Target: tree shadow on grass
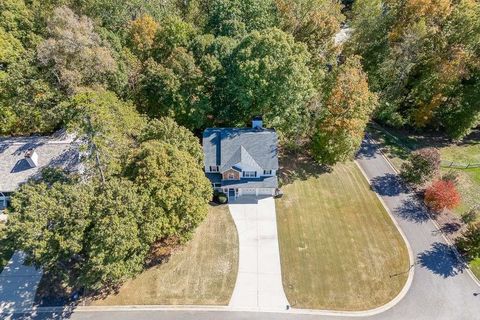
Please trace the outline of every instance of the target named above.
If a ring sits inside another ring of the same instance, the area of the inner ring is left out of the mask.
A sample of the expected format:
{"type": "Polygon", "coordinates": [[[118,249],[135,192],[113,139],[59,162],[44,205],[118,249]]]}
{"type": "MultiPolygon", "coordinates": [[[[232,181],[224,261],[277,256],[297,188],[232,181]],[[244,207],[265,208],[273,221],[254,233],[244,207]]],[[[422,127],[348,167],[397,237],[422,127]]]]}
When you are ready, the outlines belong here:
{"type": "Polygon", "coordinates": [[[417,223],[423,223],[428,221],[429,217],[423,204],[418,200],[414,198],[408,198],[402,202],[402,205],[393,212],[399,217],[405,220],[411,221],[417,223]]]}
{"type": "Polygon", "coordinates": [[[418,254],[417,259],[418,262],[422,267],[427,269],[434,273],[434,274],[442,276],[444,278],[455,276],[459,273],[463,272],[467,267],[466,263],[458,259],[455,254],[451,246],[444,243],[435,242],[430,249],[418,254]]]}
{"type": "Polygon", "coordinates": [[[394,174],[388,173],[388,174],[371,179],[371,183],[373,191],[383,196],[395,196],[400,194],[406,192],[406,189],[401,180],[399,176],[394,174]]]}
{"type": "Polygon", "coordinates": [[[290,184],[298,180],[306,180],[311,177],[318,177],[321,175],[332,171],[332,168],[328,166],[318,164],[317,162],[308,155],[304,154],[297,154],[293,153],[283,152],[280,156],[279,160],[280,164],[279,176],[281,185],[285,185],[290,184]]]}

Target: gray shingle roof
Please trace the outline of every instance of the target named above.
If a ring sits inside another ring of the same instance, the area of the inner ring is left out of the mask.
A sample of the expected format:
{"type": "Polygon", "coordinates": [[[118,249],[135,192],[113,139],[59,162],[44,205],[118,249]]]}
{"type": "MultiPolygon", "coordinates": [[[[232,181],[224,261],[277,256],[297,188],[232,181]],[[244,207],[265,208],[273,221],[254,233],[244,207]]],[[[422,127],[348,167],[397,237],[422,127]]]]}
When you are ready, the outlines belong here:
{"type": "Polygon", "coordinates": [[[243,178],[239,180],[222,180],[222,187],[237,188],[278,188],[278,181],[277,176],[267,176],[269,177],[251,178],[243,178]]]}
{"type": "Polygon", "coordinates": [[[205,158],[204,162],[206,167],[218,165],[222,172],[237,163],[241,162],[245,159],[249,161],[253,160],[261,168],[265,170],[277,170],[278,166],[277,133],[272,129],[234,128],[207,128],[203,134],[203,146],[205,158]]]}
{"type": "Polygon", "coordinates": [[[59,167],[73,171],[79,169],[79,155],[78,146],[74,141],[73,136],[62,133],[58,133],[50,136],[12,137],[0,137],[0,192],[10,192],[14,191],[23,183],[32,178],[38,177],[42,169],[48,166],[55,167],[59,167]],[[38,156],[38,166],[32,168],[25,159],[25,155],[26,151],[33,148],[38,156]]]}

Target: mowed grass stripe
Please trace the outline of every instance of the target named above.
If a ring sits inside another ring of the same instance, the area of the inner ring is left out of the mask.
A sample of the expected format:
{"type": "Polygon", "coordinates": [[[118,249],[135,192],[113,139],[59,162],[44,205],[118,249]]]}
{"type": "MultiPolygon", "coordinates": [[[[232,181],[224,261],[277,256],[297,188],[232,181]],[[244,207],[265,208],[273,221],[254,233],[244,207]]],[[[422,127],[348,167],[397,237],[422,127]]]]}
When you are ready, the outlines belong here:
{"type": "Polygon", "coordinates": [[[285,291],[290,302],[294,307],[339,310],[366,310],[385,304],[396,296],[406,282],[408,266],[408,252],[401,236],[385,210],[354,162],[335,166],[333,172],[310,177],[306,180],[298,180],[282,187],[285,195],[276,202],[283,277],[285,291]]]}

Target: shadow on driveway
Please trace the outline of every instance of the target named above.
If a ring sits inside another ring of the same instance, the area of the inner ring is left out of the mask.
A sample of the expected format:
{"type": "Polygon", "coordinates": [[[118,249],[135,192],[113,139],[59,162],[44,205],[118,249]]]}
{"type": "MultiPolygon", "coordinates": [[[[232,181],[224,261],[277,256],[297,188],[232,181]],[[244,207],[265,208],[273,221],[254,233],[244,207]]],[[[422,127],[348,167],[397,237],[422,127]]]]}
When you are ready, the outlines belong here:
{"type": "Polygon", "coordinates": [[[434,273],[434,274],[439,275],[445,278],[454,276],[466,269],[467,265],[456,257],[451,246],[444,243],[435,242],[430,249],[418,254],[417,258],[418,264],[434,273]]]}
{"type": "Polygon", "coordinates": [[[376,158],[377,148],[378,150],[379,145],[377,142],[371,141],[367,141],[364,139],[358,152],[357,153],[356,158],[359,159],[363,159],[376,158]]]}
{"type": "Polygon", "coordinates": [[[395,210],[395,214],[400,218],[417,223],[424,223],[430,219],[425,211],[426,210],[424,206],[420,201],[410,197],[402,202],[401,206],[395,210]]]}
{"type": "Polygon", "coordinates": [[[52,312],[42,312],[34,311],[27,313],[14,313],[10,314],[8,313],[0,314],[0,319],[19,320],[59,320],[70,319],[73,313],[73,310],[64,310],[66,311],[52,312]]]}
{"type": "Polygon", "coordinates": [[[376,177],[371,180],[371,185],[373,190],[382,196],[396,196],[407,191],[401,180],[401,179],[397,174],[388,173],[383,176],[376,177]]]}

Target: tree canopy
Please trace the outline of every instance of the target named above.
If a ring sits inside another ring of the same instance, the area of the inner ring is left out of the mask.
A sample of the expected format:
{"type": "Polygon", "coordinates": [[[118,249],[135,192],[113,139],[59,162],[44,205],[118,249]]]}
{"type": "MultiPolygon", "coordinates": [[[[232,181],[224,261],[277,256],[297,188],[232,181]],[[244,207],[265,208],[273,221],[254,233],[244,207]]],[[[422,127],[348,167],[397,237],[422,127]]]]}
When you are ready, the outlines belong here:
{"type": "Polygon", "coordinates": [[[448,0],[434,1],[420,1],[416,0],[400,1],[395,0],[389,1],[370,0],[354,2],[353,25],[355,31],[349,48],[362,56],[373,90],[378,92],[381,99],[376,118],[384,123],[398,127],[406,125],[419,129],[444,129],[452,138],[461,139],[480,123],[480,106],[478,97],[480,42],[480,2],[471,0],[452,1],[448,0]]]}
{"type": "Polygon", "coordinates": [[[263,116],[266,126],[276,129],[283,147],[307,150],[320,163],[330,165],[351,159],[360,145],[367,122],[373,117],[387,125],[425,130],[442,130],[455,139],[461,139],[480,123],[480,3],[475,0],[368,0],[355,2],[331,0],[217,0],[210,1],[146,0],[113,1],[109,0],[46,0],[0,0],[0,135],[48,134],[62,128],[75,132],[82,143],[82,159],[85,170],[80,180],[58,172],[46,172],[43,181],[24,185],[13,195],[11,229],[31,261],[47,270],[60,273],[69,284],[94,289],[116,285],[140,271],[151,247],[157,242],[172,238],[184,242],[205,215],[212,191],[203,171],[203,155],[198,136],[206,127],[247,126],[253,116],[263,116]],[[343,43],[335,40],[340,30],[351,26],[352,36],[343,43]]]}

